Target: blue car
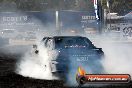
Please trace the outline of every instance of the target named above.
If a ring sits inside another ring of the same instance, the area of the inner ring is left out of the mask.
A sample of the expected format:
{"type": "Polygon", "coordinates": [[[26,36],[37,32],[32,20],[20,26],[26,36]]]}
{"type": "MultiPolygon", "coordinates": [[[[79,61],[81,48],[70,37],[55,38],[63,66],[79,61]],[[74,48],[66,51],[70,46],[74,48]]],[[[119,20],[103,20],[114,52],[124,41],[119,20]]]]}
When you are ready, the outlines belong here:
{"type": "MultiPolygon", "coordinates": [[[[55,51],[57,52],[57,56],[53,57],[52,58],[50,62],[51,70],[54,73],[66,73],[66,74],[70,72],[70,70],[73,70],[74,68],[76,71],[79,66],[86,68],[84,69],[88,69],[88,72],[93,73],[101,73],[101,72],[103,69],[103,67],[100,61],[104,55],[104,51],[103,53],[102,48],[98,48],[94,46],[90,40],[86,37],[78,36],[54,36],[52,37],[44,37],[41,42],[41,44],[45,46],[49,51],[55,51]]],[[[36,48],[36,54],[40,52],[37,49],[36,48]]],[[[51,55],[51,57],[53,53],[52,53],[48,55],[51,55]]]]}

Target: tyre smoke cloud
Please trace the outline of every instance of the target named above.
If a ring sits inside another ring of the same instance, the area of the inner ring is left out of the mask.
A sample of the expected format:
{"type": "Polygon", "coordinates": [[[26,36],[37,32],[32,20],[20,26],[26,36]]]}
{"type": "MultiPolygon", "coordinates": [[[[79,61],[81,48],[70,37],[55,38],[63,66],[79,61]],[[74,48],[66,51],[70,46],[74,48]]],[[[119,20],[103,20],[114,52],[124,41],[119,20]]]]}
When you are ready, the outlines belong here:
{"type": "Polygon", "coordinates": [[[17,70],[16,70],[18,74],[28,77],[30,77],[38,79],[44,79],[49,80],[58,79],[57,77],[53,76],[51,70],[50,66],[50,62],[52,55],[50,57],[48,54],[48,50],[47,48],[42,45],[44,44],[37,44],[38,48],[36,49],[40,52],[37,54],[35,54],[34,50],[31,52],[30,53],[28,52],[22,57],[20,61],[17,65],[17,70]]]}
{"type": "MultiPolygon", "coordinates": [[[[30,51],[26,52],[24,53],[26,53],[17,64],[17,68],[16,71],[17,73],[27,77],[31,77],[39,79],[47,79],[52,80],[57,78],[53,76],[49,66],[50,59],[48,59],[55,56],[50,55],[52,56],[49,57],[48,54],[48,49],[45,49],[47,48],[40,44],[39,45],[40,40],[45,36],[52,36],[56,35],[55,32],[56,31],[50,30],[55,28],[50,23],[48,26],[44,26],[42,22],[38,19],[36,18],[32,19],[38,24],[39,24],[41,29],[45,30],[45,32],[43,31],[36,32],[37,41],[38,49],[40,52],[40,54],[36,56],[31,56],[30,51]]],[[[111,74],[109,73],[116,74],[128,74],[132,75],[132,69],[131,71],[132,65],[131,67],[132,61],[132,56],[131,51],[132,53],[132,47],[130,43],[118,42],[112,42],[110,41],[115,41],[110,38],[106,39],[105,37],[100,35],[99,37],[98,35],[97,41],[94,41],[95,45],[100,48],[102,48],[105,54],[105,58],[102,60],[102,64],[106,72],[106,73],[111,74]]],[[[77,68],[76,69],[71,67],[71,70],[75,72],[76,72],[77,68]]],[[[29,27],[27,28],[26,26],[22,28],[25,29],[29,29],[29,27]]],[[[17,28],[14,24],[13,27],[14,29],[17,28]]],[[[75,75],[70,79],[75,79],[75,75]]],[[[64,34],[67,35],[69,34],[64,34]]],[[[89,68],[88,71],[89,73],[89,68]]],[[[17,15],[19,15],[18,13],[17,15]]],[[[77,67],[76,65],[75,67],[77,67]]]]}
{"type": "MultiPolygon", "coordinates": [[[[54,29],[54,26],[51,24],[46,25],[39,19],[35,17],[31,17],[33,18],[29,20],[28,17],[29,15],[23,12],[11,12],[11,15],[7,16],[4,17],[6,17],[14,19],[14,17],[18,17],[18,18],[23,16],[27,17],[27,20],[13,21],[9,21],[6,23],[11,23],[11,29],[14,29],[12,34],[11,32],[10,35],[6,35],[6,33],[2,35],[2,37],[5,36],[8,38],[16,39],[17,40],[16,38],[21,36],[23,38],[29,37],[28,32],[34,32],[34,34],[33,39],[35,35],[36,41],[33,42],[38,46],[39,54],[37,55],[36,56],[32,49],[32,44],[28,45],[10,45],[10,43],[3,47],[4,49],[3,53],[4,52],[5,53],[10,52],[8,53],[19,54],[17,53],[21,54],[21,57],[17,59],[16,67],[15,71],[16,73],[26,77],[30,77],[38,79],[44,79],[49,80],[58,79],[58,78],[53,76],[51,71],[50,64],[49,60],[50,62],[51,57],[55,57],[51,55],[49,58],[49,56],[48,49],[41,44],[40,43],[40,42],[44,36],[48,36],[55,35],[54,33],[55,33],[53,29],[54,29]],[[23,35],[22,33],[21,35],[21,31],[24,31],[23,35]],[[39,25],[37,26],[37,28],[35,24],[39,25]],[[20,29],[21,27],[23,29],[20,29]],[[30,21],[27,21],[28,20],[30,21]],[[19,27],[20,25],[20,28],[19,27]]],[[[10,30],[10,26],[6,25],[8,30],[9,28],[10,30]]],[[[2,25],[1,27],[4,28],[6,27],[2,25]]],[[[18,40],[20,41],[21,40],[22,42],[22,39],[18,40]]],[[[1,40],[0,44],[1,46],[1,42],[2,42],[1,40]]],[[[4,22],[3,24],[5,25],[4,22]]],[[[1,22],[2,24],[2,21],[1,22]]]]}
{"type": "Polygon", "coordinates": [[[104,52],[105,56],[102,61],[101,61],[104,68],[106,72],[106,73],[111,74],[130,74],[132,77],[132,64],[131,66],[132,62],[132,53],[131,55],[132,49],[131,42],[127,41],[126,43],[126,41],[116,40],[110,38],[106,38],[106,37],[100,35],[97,40],[98,41],[94,41],[95,46],[100,47],[101,47],[104,52]]]}

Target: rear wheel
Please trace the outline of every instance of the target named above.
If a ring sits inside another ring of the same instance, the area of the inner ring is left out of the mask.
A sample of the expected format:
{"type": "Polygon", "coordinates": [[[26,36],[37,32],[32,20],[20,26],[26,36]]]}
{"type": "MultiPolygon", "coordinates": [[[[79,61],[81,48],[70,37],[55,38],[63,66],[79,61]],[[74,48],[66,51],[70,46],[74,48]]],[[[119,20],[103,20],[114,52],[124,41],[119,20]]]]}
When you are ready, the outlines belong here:
{"type": "Polygon", "coordinates": [[[87,80],[84,76],[81,76],[76,79],[76,80],[80,87],[81,86],[85,84],[87,80]]]}

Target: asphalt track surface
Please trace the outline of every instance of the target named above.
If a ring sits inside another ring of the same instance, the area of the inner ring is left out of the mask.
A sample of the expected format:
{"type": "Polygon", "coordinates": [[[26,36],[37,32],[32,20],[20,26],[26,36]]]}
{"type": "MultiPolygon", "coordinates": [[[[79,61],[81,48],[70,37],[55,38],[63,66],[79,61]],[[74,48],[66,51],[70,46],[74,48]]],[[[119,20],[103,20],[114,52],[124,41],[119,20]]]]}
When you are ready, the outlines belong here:
{"type": "MultiPolygon", "coordinates": [[[[15,73],[16,65],[18,58],[22,57],[21,56],[20,54],[15,54],[7,53],[9,54],[5,53],[7,54],[3,53],[0,53],[0,88],[65,88],[64,84],[63,86],[64,82],[60,80],[43,80],[37,79],[26,77],[24,77],[20,75],[15,73]]],[[[128,84],[125,84],[113,85],[109,85],[102,87],[92,87],[94,86],[87,87],[90,88],[132,88],[132,82],[128,84]]],[[[80,87],[79,85],[78,87],[80,87]]]]}

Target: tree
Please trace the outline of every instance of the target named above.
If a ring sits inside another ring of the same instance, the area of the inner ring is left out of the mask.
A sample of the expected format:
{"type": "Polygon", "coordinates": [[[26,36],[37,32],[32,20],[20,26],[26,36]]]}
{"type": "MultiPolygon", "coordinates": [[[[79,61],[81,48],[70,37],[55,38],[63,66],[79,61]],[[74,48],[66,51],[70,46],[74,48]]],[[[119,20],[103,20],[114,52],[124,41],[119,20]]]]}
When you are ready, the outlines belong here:
{"type": "Polygon", "coordinates": [[[102,7],[106,9],[108,9],[107,5],[107,1],[109,1],[110,9],[111,12],[115,12],[120,14],[123,15],[131,11],[132,11],[132,1],[130,0],[98,0],[102,3],[102,7]]]}
{"type": "Polygon", "coordinates": [[[124,1],[116,0],[112,0],[113,2],[111,4],[111,10],[112,12],[116,12],[123,15],[131,11],[132,11],[132,4],[131,0],[122,0],[124,1]]]}

